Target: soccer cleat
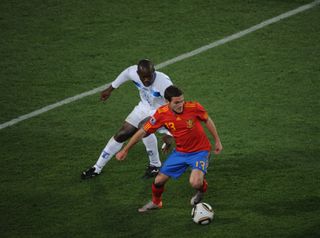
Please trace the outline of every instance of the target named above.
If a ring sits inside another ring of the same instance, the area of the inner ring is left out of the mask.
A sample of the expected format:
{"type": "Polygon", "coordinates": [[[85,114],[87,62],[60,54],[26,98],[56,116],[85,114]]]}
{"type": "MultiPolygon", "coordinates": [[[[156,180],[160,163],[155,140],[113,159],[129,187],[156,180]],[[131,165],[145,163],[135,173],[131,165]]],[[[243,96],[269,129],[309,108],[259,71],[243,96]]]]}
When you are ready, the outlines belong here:
{"type": "Polygon", "coordinates": [[[142,213],[152,210],[158,209],[162,208],[162,203],[161,201],[158,205],[154,203],[151,201],[149,202],[142,207],[137,210],[141,213],[142,213]]]}
{"type": "Polygon", "coordinates": [[[99,175],[101,173],[97,173],[95,167],[92,167],[87,170],[82,172],[81,177],[81,179],[87,179],[92,178],[99,175]]]}
{"type": "Polygon", "coordinates": [[[144,175],[141,177],[144,179],[153,178],[151,177],[156,177],[159,172],[160,167],[152,166],[154,165],[149,165],[146,170],[144,175]]]}
{"type": "Polygon", "coordinates": [[[204,194],[203,192],[197,191],[197,192],[191,199],[190,203],[193,207],[194,206],[202,201],[203,196],[204,194]]]}

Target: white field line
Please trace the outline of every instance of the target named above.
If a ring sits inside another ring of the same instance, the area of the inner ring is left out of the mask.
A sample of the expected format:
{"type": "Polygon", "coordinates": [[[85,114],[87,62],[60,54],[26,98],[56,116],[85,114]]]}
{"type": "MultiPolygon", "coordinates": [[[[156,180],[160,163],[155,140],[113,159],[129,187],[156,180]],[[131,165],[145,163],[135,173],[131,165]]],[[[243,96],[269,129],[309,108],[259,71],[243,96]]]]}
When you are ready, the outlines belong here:
{"type": "MultiPolygon", "coordinates": [[[[320,4],[320,0],[316,0],[316,1],[302,6],[295,9],[287,12],[275,17],[262,22],[245,30],[241,31],[209,44],[189,52],[183,54],[171,59],[156,65],[156,69],[160,69],[164,67],[175,63],[194,56],[215,47],[222,45],[226,43],[240,38],[248,34],[256,31],[269,25],[297,14],[310,9],[320,4]]],[[[34,111],[32,112],[18,117],[2,124],[0,124],[0,130],[36,116],[61,106],[78,100],[88,96],[92,95],[101,91],[110,85],[110,83],[96,88],[91,90],[63,100],[34,111]]]]}

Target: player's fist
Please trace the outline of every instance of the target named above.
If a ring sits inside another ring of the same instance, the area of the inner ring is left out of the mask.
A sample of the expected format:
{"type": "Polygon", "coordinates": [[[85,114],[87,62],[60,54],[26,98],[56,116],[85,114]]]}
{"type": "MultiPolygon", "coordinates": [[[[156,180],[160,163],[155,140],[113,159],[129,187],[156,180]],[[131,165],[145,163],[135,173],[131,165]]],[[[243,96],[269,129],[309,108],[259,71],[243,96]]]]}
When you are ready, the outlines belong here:
{"type": "Polygon", "coordinates": [[[218,154],[222,151],[223,147],[220,141],[216,141],[215,146],[215,148],[214,153],[217,154],[218,154]]]}
{"type": "Polygon", "coordinates": [[[108,99],[110,97],[111,93],[114,89],[112,86],[109,86],[109,87],[101,92],[100,97],[101,100],[104,101],[108,99]]]}
{"type": "Polygon", "coordinates": [[[164,135],[162,138],[163,143],[164,142],[161,148],[161,151],[165,154],[167,154],[170,150],[172,146],[173,142],[173,137],[168,135],[164,135]]]}
{"type": "Polygon", "coordinates": [[[111,94],[112,93],[106,90],[104,91],[102,91],[100,97],[101,100],[104,101],[108,99],[110,96],[111,94]]]}
{"type": "Polygon", "coordinates": [[[116,154],[116,159],[120,161],[125,159],[126,157],[128,152],[122,150],[120,151],[116,154]]]}

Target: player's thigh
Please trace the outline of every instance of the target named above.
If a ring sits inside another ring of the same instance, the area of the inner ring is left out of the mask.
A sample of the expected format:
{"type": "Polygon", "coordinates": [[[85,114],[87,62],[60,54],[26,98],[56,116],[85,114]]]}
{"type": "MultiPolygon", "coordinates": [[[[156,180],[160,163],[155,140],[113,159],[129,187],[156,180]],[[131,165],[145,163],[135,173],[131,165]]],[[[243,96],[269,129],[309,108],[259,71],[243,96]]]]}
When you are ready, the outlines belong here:
{"type": "Polygon", "coordinates": [[[173,151],[164,163],[160,170],[160,173],[162,173],[166,175],[175,179],[179,178],[186,170],[188,168],[188,164],[185,162],[185,158],[184,154],[176,151],[173,151]]]}
{"type": "Polygon", "coordinates": [[[141,120],[139,124],[138,123],[138,128],[142,128],[147,121],[152,117],[149,116],[141,120]]]}
{"type": "Polygon", "coordinates": [[[127,117],[125,120],[128,123],[132,125],[137,128],[139,128],[139,123],[140,125],[141,121],[146,120],[146,118],[150,116],[150,109],[149,109],[141,104],[140,102],[132,111],[127,117]]]}
{"type": "Polygon", "coordinates": [[[142,104],[138,104],[131,112],[126,118],[124,123],[120,129],[116,134],[114,137],[116,141],[120,142],[120,143],[125,141],[132,137],[137,130],[140,122],[147,117],[149,112],[142,104]]]}

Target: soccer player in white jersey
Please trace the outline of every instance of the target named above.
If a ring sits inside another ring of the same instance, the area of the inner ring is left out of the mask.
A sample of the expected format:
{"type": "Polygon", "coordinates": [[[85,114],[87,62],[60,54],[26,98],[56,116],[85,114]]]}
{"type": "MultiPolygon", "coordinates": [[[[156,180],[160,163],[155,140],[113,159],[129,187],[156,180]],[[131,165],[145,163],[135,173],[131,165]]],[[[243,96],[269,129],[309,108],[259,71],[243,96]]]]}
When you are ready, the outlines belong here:
{"type": "MultiPolygon", "coordinates": [[[[168,76],[161,72],[155,71],[153,63],[150,60],[144,59],[139,61],[138,65],[134,65],[127,68],[112,82],[110,86],[101,93],[101,100],[106,101],[110,96],[112,91],[127,81],[132,81],[139,91],[141,100],[133,110],[127,117],[120,130],[110,139],[100,155],[94,166],[85,171],[81,175],[82,180],[97,176],[108,162],[122,147],[124,142],[132,136],[154,113],[158,107],[165,104],[164,93],[165,89],[173,84],[168,76]]],[[[154,177],[158,174],[161,163],[158,150],[157,139],[153,133],[143,139],[150,162],[145,173],[144,178],[154,177]]],[[[171,143],[171,138],[165,135],[163,139],[165,143],[163,150],[167,150],[171,143]]],[[[166,131],[162,131],[162,133],[166,133],[166,131]]]]}

